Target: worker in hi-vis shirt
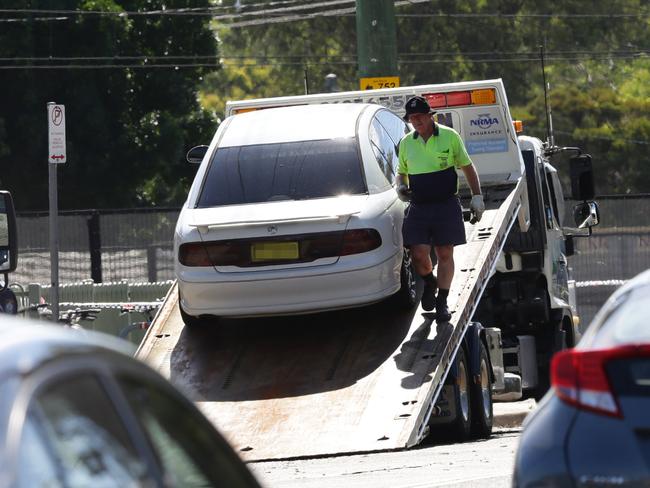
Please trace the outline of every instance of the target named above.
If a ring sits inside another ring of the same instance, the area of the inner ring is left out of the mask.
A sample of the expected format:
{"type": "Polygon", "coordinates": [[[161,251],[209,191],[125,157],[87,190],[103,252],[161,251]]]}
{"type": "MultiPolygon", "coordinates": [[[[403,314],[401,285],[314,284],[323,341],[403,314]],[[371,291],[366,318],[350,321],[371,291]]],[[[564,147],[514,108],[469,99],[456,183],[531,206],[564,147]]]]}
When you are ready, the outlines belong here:
{"type": "Polygon", "coordinates": [[[476,221],[480,220],[485,208],[478,175],[459,134],[451,128],[436,123],[433,118],[434,113],[425,99],[417,96],[407,100],[404,119],[415,129],[403,137],[399,145],[399,166],[397,178],[397,191],[401,198],[411,200],[406,212],[402,231],[405,246],[409,248],[415,271],[425,280],[421,304],[425,311],[436,310],[436,321],[441,322],[450,320],[451,316],[447,304],[447,300],[454,273],[454,263],[453,254],[454,246],[466,243],[462,209],[458,195],[458,180],[456,169],[462,169],[472,193],[470,208],[476,221]],[[433,265],[430,255],[432,245],[438,261],[437,278],[433,273],[433,265]]]}

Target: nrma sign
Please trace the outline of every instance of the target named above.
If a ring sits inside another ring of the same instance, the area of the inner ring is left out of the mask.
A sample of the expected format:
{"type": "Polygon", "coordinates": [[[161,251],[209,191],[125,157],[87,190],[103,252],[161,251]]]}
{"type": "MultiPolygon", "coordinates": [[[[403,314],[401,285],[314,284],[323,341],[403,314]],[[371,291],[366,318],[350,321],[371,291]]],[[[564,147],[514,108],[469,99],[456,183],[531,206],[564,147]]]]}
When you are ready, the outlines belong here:
{"type": "Polygon", "coordinates": [[[481,129],[488,129],[494,125],[500,124],[497,118],[493,117],[489,114],[478,114],[477,118],[470,120],[470,127],[477,127],[481,129]]]}

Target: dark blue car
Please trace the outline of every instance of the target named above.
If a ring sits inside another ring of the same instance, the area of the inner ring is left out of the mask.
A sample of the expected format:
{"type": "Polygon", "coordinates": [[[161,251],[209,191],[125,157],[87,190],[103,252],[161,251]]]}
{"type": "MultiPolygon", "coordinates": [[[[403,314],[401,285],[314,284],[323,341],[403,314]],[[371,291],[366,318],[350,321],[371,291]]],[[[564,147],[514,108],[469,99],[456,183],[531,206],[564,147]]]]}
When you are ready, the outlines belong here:
{"type": "Polygon", "coordinates": [[[534,413],[526,419],[516,458],[513,487],[597,487],[650,486],[650,270],[639,275],[615,292],[600,310],[576,348],[560,352],[554,356],[551,367],[551,388],[534,413]]]}

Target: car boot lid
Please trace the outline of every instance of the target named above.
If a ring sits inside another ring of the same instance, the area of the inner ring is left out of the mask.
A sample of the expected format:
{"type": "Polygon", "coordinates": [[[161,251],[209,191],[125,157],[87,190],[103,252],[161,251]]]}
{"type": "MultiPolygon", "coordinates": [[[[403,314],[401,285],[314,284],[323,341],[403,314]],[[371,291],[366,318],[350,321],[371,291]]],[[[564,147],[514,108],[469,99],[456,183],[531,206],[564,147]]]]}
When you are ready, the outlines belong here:
{"type": "Polygon", "coordinates": [[[359,214],[362,210],[368,195],[356,195],[354,196],[344,196],[306,200],[286,200],[274,202],[227,206],[197,209],[190,209],[191,216],[188,220],[188,226],[197,228],[200,232],[204,233],[211,229],[229,227],[238,227],[264,225],[293,222],[337,221],[345,224],[352,215],[359,214]]]}

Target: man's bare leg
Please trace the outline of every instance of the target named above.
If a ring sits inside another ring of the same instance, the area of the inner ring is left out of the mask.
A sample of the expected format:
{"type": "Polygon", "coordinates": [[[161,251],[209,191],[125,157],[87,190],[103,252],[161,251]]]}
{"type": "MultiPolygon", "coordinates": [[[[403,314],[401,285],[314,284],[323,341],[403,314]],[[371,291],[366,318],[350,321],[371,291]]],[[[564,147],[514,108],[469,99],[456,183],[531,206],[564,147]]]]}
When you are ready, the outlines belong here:
{"type": "Polygon", "coordinates": [[[433,264],[431,260],[431,246],[424,244],[410,245],[411,257],[416,273],[421,276],[425,284],[422,299],[422,306],[424,310],[429,311],[435,307],[436,291],[438,286],[436,278],[433,274],[433,264]]]}

